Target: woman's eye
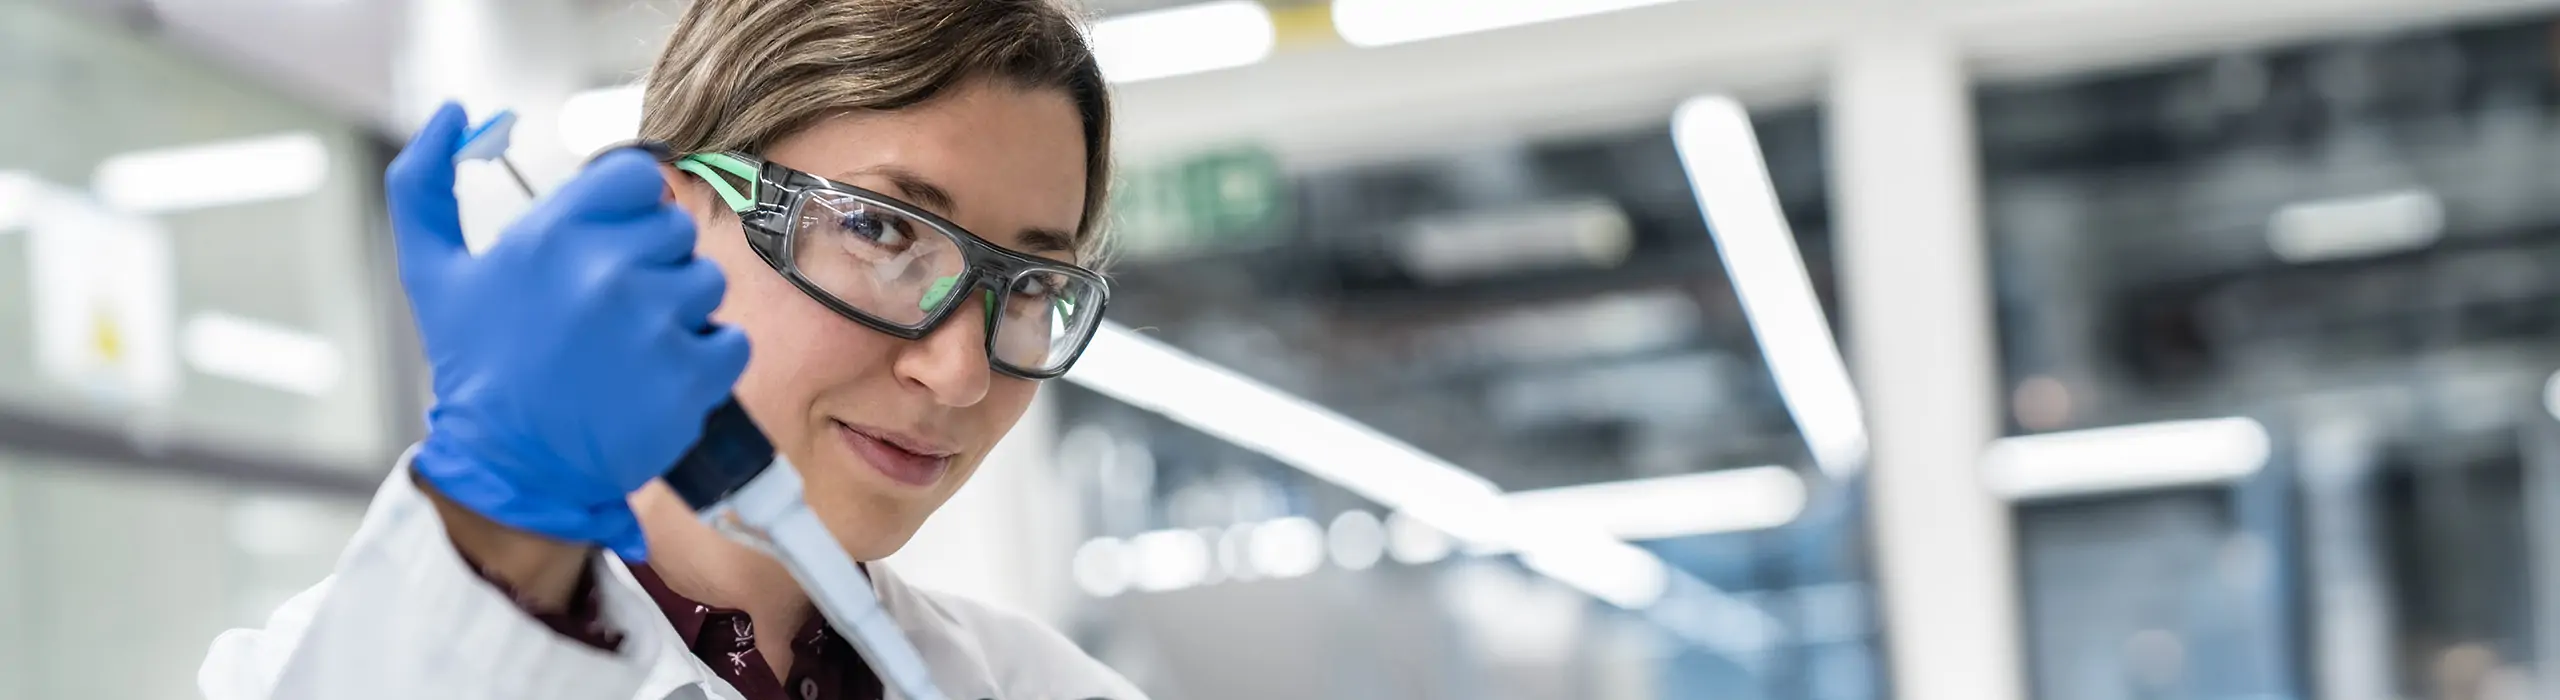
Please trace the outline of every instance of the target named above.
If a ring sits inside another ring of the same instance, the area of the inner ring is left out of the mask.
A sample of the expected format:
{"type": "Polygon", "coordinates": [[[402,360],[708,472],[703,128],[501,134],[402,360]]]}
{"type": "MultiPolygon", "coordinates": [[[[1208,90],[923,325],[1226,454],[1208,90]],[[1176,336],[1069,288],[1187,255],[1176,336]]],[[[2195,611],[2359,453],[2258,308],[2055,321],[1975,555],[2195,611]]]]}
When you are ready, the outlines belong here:
{"type": "Polygon", "coordinates": [[[1056,293],[1058,285],[1037,275],[1018,277],[1013,286],[1013,293],[1018,296],[1033,298],[1044,298],[1056,293]]]}
{"type": "Polygon", "coordinates": [[[877,215],[867,211],[858,210],[844,213],[839,218],[837,224],[839,231],[877,245],[891,247],[902,246],[908,242],[907,223],[902,219],[877,215]]]}

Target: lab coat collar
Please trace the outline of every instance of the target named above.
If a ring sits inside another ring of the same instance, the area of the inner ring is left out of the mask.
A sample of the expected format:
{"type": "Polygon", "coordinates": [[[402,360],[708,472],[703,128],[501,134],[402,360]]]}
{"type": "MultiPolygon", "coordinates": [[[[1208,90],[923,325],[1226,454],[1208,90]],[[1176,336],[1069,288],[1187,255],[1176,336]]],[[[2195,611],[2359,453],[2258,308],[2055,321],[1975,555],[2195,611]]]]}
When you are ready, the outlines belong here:
{"type": "Polygon", "coordinates": [[[626,652],[652,655],[650,674],[641,686],[640,698],[666,698],[686,686],[698,686],[708,697],[737,698],[735,691],[692,656],[681,637],[625,564],[616,557],[600,551],[595,555],[611,574],[613,585],[600,586],[598,592],[608,613],[626,633],[626,652]]]}

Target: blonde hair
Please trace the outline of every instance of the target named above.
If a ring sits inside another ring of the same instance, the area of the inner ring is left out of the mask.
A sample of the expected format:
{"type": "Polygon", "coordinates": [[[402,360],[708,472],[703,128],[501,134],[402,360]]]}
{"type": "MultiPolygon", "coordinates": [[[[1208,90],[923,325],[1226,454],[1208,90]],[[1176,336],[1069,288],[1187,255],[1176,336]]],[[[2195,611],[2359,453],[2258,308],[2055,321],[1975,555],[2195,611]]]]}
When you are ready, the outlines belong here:
{"type": "Polygon", "coordinates": [[[1071,99],[1081,118],[1087,154],[1085,205],[1076,233],[1079,259],[1094,260],[1101,253],[1104,204],[1110,180],[1110,104],[1105,84],[1076,15],[1051,0],[694,0],[683,14],[646,81],[640,137],[667,143],[679,153],[730,151],[757,153],[817,121],[852,110],[896,110],[929,101],[946,90],[976,79],[999,79],[1024,89],[1059,89],[1071,99]]]}

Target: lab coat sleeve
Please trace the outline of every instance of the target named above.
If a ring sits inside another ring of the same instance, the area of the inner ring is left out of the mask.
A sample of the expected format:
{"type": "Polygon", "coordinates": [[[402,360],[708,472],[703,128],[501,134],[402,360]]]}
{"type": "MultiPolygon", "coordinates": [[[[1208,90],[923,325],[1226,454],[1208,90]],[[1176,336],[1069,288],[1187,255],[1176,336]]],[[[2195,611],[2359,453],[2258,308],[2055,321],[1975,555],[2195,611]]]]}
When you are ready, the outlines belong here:
{"type": "MultiPolygon", "coordinates": [[[[470,569],[453,548],[432,505],[410,480],[405,458],[377,494],[333,574],[275,611],[263,628],[231,630],[217,637],[199,673],[199,688],[207,700],[314,700],[351,698],[632,699],[650,672],[649,645],[626,643],[620,652],[600,650],[551,630],[470,569]]],[[[604,622],[616,629],[632,629],[633,624],[607,605],[604,622]]]]}

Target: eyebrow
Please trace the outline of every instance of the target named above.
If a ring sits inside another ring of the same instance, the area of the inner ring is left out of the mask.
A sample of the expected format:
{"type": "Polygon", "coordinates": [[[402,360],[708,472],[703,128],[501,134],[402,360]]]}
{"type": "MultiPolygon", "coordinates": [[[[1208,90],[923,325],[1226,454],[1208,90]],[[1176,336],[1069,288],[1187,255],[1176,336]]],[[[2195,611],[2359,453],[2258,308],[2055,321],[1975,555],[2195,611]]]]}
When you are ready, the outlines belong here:
{"type": "MultiPolygon", "coordinates": [[[[904,198],[917,205],[933,210],[947,218],[957,215],[957,201],[948,191],[916,172],[893,165],[881,165],[852,173],[847,176],[874,176],[888,181],[904,198]]],[[[1057,229],[1041,227],[1023,229],[1018,236],[1017,246],[1025,253],[1040,254],[1075,251],[1074,235],[1057,229]]]]}
{"type": "Polygon", "coordinates": [[[957,213],[957,203],[949,192],[918,173],[893,165],[880,165],[850,174],[856,176],[874,176],[887,180],[901,195],[915,204],[938,211],[948,217],[957,213]]]}
{"type": "Polygon", "coordinates": [[[1018,244],[1025,252],[1036,254],[1071,252],[1075,249],[1073,236],[1066,232],[1049,228],[1029,228],[1020,232],[1018,244]]]}

